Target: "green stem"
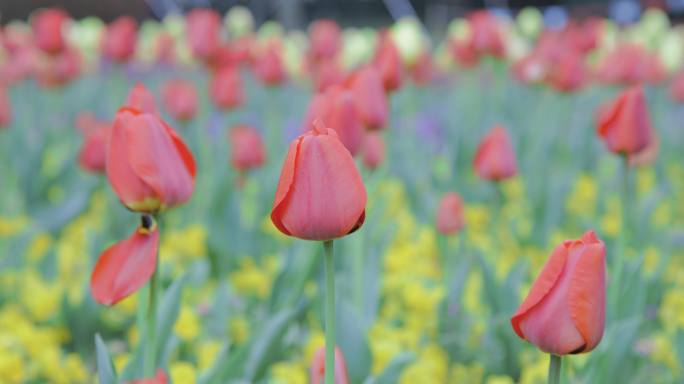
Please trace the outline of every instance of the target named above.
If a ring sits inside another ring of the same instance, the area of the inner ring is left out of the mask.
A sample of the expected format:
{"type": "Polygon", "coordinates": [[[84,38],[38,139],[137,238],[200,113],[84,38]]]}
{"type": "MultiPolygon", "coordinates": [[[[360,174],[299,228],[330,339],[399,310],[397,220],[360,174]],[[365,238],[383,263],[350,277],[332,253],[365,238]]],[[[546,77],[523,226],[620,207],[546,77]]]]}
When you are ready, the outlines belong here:
{"type": "Polygon", "coordinates": [[[630,228],[630,208],[631,200],[630,195],[629,174],[630,170],[627,155],[622,155],[622,199],[621,203],[622,215],[622,224],[618,238],[618,248],[615,254],[614,262],[613,266],[615,271],[612,291],[614,311],[617,315],[618,305],[622,283],[622,277],[626,255],[627,243],[629,238],[630,228]]]}
{"type": "Polygon", "coordinates": [[[556,355],[554,354],[550,354],[550,361],[548,375],[548,384],[560,384],[561,360],[561,356],[556,355]]]}
{"type": "MultiPolygon", "coordinates": [[[[156,370],[156,339],[157,301],[157,296],[159,273],[159,253],[156,254],[155,269],[150,279],[149,286],[149,294],[147,310],[145,334],[146,334],[143,365],[144,373],[145,377],[153,377],[156,370]]],[[[156,225],[159,226],[158,216],[156,214],[155,217],[156,225]]]]}
{"type": "Polygon", "coordinates": [[[326,283],[325,314],[325,345],[326,349],[325,356],[325,384],[334,384],[335,367],[334,362],[335,334],[335,300],[334,265],[334,253],[333,240],[324,241],[325,261],[325,279],[326,283]]]}

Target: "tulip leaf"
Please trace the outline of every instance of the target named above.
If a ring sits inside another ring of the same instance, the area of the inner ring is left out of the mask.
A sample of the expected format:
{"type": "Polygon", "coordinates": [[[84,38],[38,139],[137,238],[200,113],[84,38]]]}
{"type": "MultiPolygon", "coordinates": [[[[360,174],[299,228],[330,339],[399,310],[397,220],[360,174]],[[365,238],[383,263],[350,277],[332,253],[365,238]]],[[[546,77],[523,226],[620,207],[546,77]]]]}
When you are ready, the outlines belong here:
{"type": "Polygon", "coordinates": [[[108,350],[105,344],[99,334],[95,334],[96,357],[98,378],[100,384],[114,384],[118,383],[117,375],[108,350]]]}
{"type": "Polygon", "coordinates": [[[371,355],[366,336],[366,330],[363,325],[364,323],[356,308],[349,303],[344,299],[340,297],[337,302],[336,315],[336,340],[337,344],[342,351],[346,361],[349,375],[351,382],[362,382],[369,375],[371,367],[371,355]]]}
{"type": "Polygon", "coordinates": [[[185,283],[185,275],[175,281],[165,292],[157,311],[157,332],[156,336],[157,344],[157,358],[159,362],[165,363],[165,361],[160,361],[160,357],[165,357],[165,353],[169,344],[173,343],[173,338],[171,333],[180,311],[180,304],[182,289],[185,283]]]}

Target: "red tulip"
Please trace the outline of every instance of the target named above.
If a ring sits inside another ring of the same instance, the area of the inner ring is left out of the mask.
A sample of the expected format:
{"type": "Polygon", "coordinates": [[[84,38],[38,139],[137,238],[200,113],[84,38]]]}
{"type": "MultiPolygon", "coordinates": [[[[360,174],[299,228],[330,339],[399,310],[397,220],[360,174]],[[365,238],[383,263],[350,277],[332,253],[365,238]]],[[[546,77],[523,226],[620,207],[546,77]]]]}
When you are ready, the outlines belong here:
{"type": "Polygon", "coordinates": [[[278,41],[273,40],[268,42],[262,47],[258,51],[253,68],[255,76],[264,84],[270,86],[275,86],[284,82],[287,76],[282,57],[282,47],[278,41]]]}
{"type": "Polygon", "coordinates": [[[669,93],[672,100],[678,103],[684,103],[684,70],[676,75],[672,81],[669,89],[669,93]]]}
{"type": "Polygon", "coordinates": [[[597,346],[603,336],[605,315],[605,246],[593,231],[588,231],[579,240],[567,240],[556,248],[532,286],[528,295],[511,320],[512,327],[519,337],[530,342],[545,352],[560,355],[590,352],[597,346]]]}
{"type": "Polygon", "coordinates": [[[470,35],[468,43],[471,49],[475,51],[478,55],[490,55],[501,59],[505,55],[505,50],[503,32],[500,26],[499,21],[495,15],[488,11],[481,11],[474,12],[468,16],[468,21],[470,28],[470,35]]]}
{"type": "Polygon", "coordinates": [[[512,177],[517,174],[517,164],[514,149],[505,128],[501,125],[497,125],[485,136],[478,147],[474,161],[474,170],[479,177],[486,180],[492,180],[497,181],[512,177]]]}
{"type": "Polygon", "coordinates": [[[355,72],[348,80],[348,87],[351,91],[353,95],[357,110],[366,128],[370,130],[380,129],[386,126],[389,112],[389,107],[387,98],[378,73],[373,67],[367,66],[355,72]]]}
{"type": "Polygon", "coordinates": [[[82,59],[80,54],[76,49],[70,48],[66,48],[59,53],[52,56],[46,56],[39,58],[34,69],[37,80],[40,86],[48,88],[60,87],[77,78],[81,72],[82,59]]]}
{"type": "Polygon", "coordinates": [[[90,284],[92,295],[97,302],[104,305],[113,305],[135,292],[147,282],[155,270],[159,241],[159,234],[157,224],[151,216],[143,215],[141,224],[128,239],[119,242],[106,249],[100,256],[95,266],[91,276],[90,284]]]}
{"type": "Polygon", "coordinates": [[[557,60],[549,65],[547,80],[551,87],[559,91],[568,93],[576,91],[583,87],[585,78],[584,59],[579,52],[575,52],[571,49],[564,52],[557,60]]]}
{"type": "Polygon", "coordinates": [[[99,121],[91,114],[79,114],[76,123],[77,128],[82,132],[84,139],[80,150],[78,156],[79,165],[86,170],[95,173],[104,173],[106,169],[106,159],[107,141],[109,136],[110,124],[99,121]]]}
{"type": "Polygon", "coordinates": [[[315,121],[312,130],[300,136],[291,143],[281,173],[271,214],[271,220],[280,231],[287,235],[310,240],[330,240],[344,236],[357,230],[363,223],[365,216],[366,192],[363,182],[350,153],[339,140],[335,131],[325,127],[321,121],[315,121]]]}
{"type": "Polygon", "coordinates": [[[320,19],[315,21],[311,24],[309,32],[310,38],[310,44],[309,57],[314,63],[322,60],[331,60],[335,58],[342,45],[340,26],[333,20],[324,19],[320,19]]]}
{"type": "Polygon", "coordinates": [[[666,72],[662,64],[657,56],[651,53],[641,46],[631,43],[623,43],[610,53],[603,58],[596,71],[596,75],[601,82],[613,84],[632,84],[637,85],[645,82],[650,83],[657,83],[665,79],[666,72]]]}
{"type": "Polygon", "coordinates": [[[373,61],[373,65],[378,71],[380,75],[384,89],[388,93],[396,90],[401,87],[402,81],[402,64],[398,49],[393,41],[387,32],[385,32],[381,35],[381,39],[373,61]]]}
{"type": "Polygon", "coordinates": [[[107,26],[102,36],[101,48],[103,56],[116,62],[121,63],[128,61],[132,57],[135,52],[138,26],[136,20],[129,16],[121,16],[107,26]]]}
{"type": "MultiPolygon", "coordinates": [[[[312,362],[310,375],[311,377],[310,384],[323,384],[325,376],[325,347],[321,347],[316,352],[312,362]]],[[[334,368],[335,372],[334,379],[334,384],[346,384],[350,383],[346,364],[343,353],[338,347],[335,347],[335,351],[334,368]]]]}
{"type": "Polygon", "coordinates": [[[141,83],[136,83],[136,84],[129,93],[126,100],[123,105],[123,107],[129,108],[152,114],[158,114],[158,111],[154,95],[141,83]]]}
{"type": "Polygon", "coordinates": [[[231,48],[233,59],[236,64],[244,66],[247,65],[252,64],[254,60],[254,49],[255,41],[254,36],[250,35],[244,35],[232,40],[231,43],[231,48]]]}
{"type": "Polygon", "coordinates": [[[634,86],[621,92],[618,97],[602,107],[599,112],[597,131],[608,149],[612,152],[620,154],[631,154],[639,152],[648,146],[653,136],[650,117],[643,90],[641,86],[634,86]]]}
{"type": "Polygon", "coordinates": [[[365,137],[362,152],[362,161],[365,167],[370,170],[376,169],[385,160],[385,143],[380,132],[368,132],[365,137]]]}
{"type": "Polygon", "coordinates": [[[196,8],[187,13],[186,18],[186,32],[188,42],[194,56],[201,61],[207,61],[213,56],[220,43],[220,34],[221,22],[219,14],[213,10],[207,9],[196,8]]]}
{"type": "Polygon", "coordinates": [[[426,51],[421,54],[418,58],[416,62],[409,68],[409,73],[411,77],[415,84],[420,86],[424,86],[428,84],[433,80],[435,73],[435,69],[432,61],[432,57],[430,53],[426,51]]]}
{"type": "Polygon", "coordinates": [[[175,44],[176,44],[175,40],[171,34],[167,32],[163,31],[158,34],[154,42],[155,57],[158,62],[162,63],[171,64],[175,62],[175,44]]]}
{"type": "Polygon", "coordinates": [[[180,137],[157,115],[130,108],[122,108],[117,112],[110,135],[107,153],[106,170],[109,182],[124,205],[132,211],[154,213],[186,202],[192,194],[194,188],[195,164],[193,156],[180,137]]]}
{"type": "Polygon", "coordinates": [[[166,374],[163,370],[164,369],[159,368],[155,377],[153,378],[144,379],[129,381],[128,384],[167,384],[168,382],[168,378],[166,374]]]}
{"type": "Polygon", "coordinates": [[[195,116],[197,109],[197,92],[193,83],[183,79],[174,79],[166,81],[162,89],[162,98],[166,111],[175,119],[181,121],[191,120],[195,116]]]}
{"type": "Polygon", "coordinates": [[[443,196],[439,204],[437,215],[436,227],[439,232],[444,235],[451,235],[460,231],[464,225],[464,210],[462,198],[457,193],[449,192],[443,196]]]}
{"type": "Polygon", "coordinates": [[[359,151],[362,143],[364,131],[363,124],[357,112],[352,93],[339,87],[333,87],[322,93],[315,95],[311,101],[305,117],[303,126],[308,130],[312,125],[313,121],[321,119],[328,128],[335,130],[340,140],[353,156],[359,151]]]}
{"type": "Polygon", "coordinates": [[[240,106],[244,101],[243,83],[238,70],[233,67],[225,67],[215,72],[212,76],[209,87],[210,97],[215,106],[220,109],[225,110],[232,109],[240,106]]]}
{"type": "Polygon", "coordinates": [[[231,147],[231,163],[236,170],[245,171],[260,167],[265,163],[265,149],[261,135],[258,130],[250,126],[242,124],[239,124],[231,128],[229,136],[231,147]]]}
{"type": "Polygon", "coordinates": [[[310,68],[313,85],[316,92],[322,92],[332,86],[342,83],[345,77],[343,70],[339,66],[337,62],[333,60],[325,60],[317,63],[314,67],[310,68]]]}
{"type": "Polygon", "coordinates": [[[68,14],[61,9],[55,8],[37,10],[31,19],[31,25],[34,37],[35,45],[44,52],[53,55],[59,53],[66,48],[66,42],[64,36],[64,28],[69,19],[68,14]]]}
{"type": "Polygon", "coordinates": [[[0,129],[9,125],[12,119],[12,111],[9,96],[8,98],[7,92],[5,88],[0,86],[0,129]]]}

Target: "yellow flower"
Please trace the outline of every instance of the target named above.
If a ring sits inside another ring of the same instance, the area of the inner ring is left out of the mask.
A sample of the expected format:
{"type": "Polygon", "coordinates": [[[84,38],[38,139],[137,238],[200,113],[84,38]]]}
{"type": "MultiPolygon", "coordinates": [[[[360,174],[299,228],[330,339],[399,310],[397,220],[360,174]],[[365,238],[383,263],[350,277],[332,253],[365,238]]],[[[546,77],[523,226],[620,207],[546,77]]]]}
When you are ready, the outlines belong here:
{"type": "Polygon", "coordinates": [[[310,332],[308,340],[304,347],[304,360],[308,366],[312,364],[316,351],[325,345],[325,338],[323,332],[319,329],[315,329],[310,332]]]}
{"type": "Polygon", "coordinates": [[[636,180],[637,192],[639,195],[643,195],[649,192],[653,189],[656,184],[656,175],[654,169],[651,167],[639,167],[636,176],[636,180]]]}
{"type": "Polygon", "coordinates": [[[308,375],[306,368],[299,363],[289,362],[281,362],[274,364],[271,368],[271,379],[270,383],[277,384],[306,384],[308,375]]]}
{"type": "Polygon", "coordinates": [[[240,345],[247,341],[249,337],[250,333],[249,322],[245,317],[240,316],[231,319],[229,323],[229,331],[231,339],[235,344],[240,345]]]}
{"type": "Polygon", "coordinates": [[[10,384],[18,384],[24,382],[24,373],[26,372],[26,368],[24,365],[24,361],[20,353],[11,349],[6,350],[0,342],[0,382],[10,384]]]}
{"type": "Polygon", "coordinates": [[[26,216],[6,217],[0,216],[0,236],[5,237],[9,237],[18,234],[22,232],[27,228],[29,224],[29,220],[26,216]]]}
{"type": "Polygon", "coordinates": [[[206,369],[213,365],[221,349],[221,344],[219,341],[211,340],[205,342],[199,343],[197,349],[197,355],[198,367],[201,371],[206,369]]]}
{"type": "Polygon", "coordinates": [[[28,271],[24,274],[24,278],[21,295],[23,304],[32,316],[35,321],[45,321],[56,314],[62,297],[61,290],[58,284],[49,283],[43,280],[37,272],[32,271],[28,271]]]}
{"type": "Polygon", "coordinates": [[[514,384],[514,382],[512,378],[508,376],[502,375],[491,375],[493,376],[489,376],[486,382],[486,384],[514,384]]]}
{"type": "Polygon", "coordinates": [[[653,360],[663,364],[672,372],[675,377],[678,377],[681,373],[681,368],[679,365],[675,348],[672,343],[672,337],[663,333],[657,333],[653,338],[654,346],[652,354],[653,360]]]}
{"type": "Polygon", "coordinates": [[[596,208],[596,200],[598,193],[598,187],[593,177],[588,174],[580,174],[572,191],[566,201],[566,209],[572,214],[583,217],[590,217],[595,214],[596,208]]]}
{"type": "Polygon", "coordinates": [[[267,262],[265,267],[258,266],[251,258],[245,257],[239,261],[239,268],[234,272],[230,274],[230,280],[238,293],[250,296],[252,295],[262,299],[266,298],[270,294],[273,281],[276,271],[273,267],[273,262],[267,262]]]}
{"type": "Polygon", "coordinates": [[[179,316],[174,326],[174,333],[183,341],[188,342],[196,338],[199,334],[201,330],[201,326],[199,318],[193,309],[190,306],[182,305],[179,316]]]}
{"type": "Polygon", "coordinates": [[[448,357],[444,351],[437,345],[430,345],[421,350],[417,360],[408,366],[402,373],[400,379],[400,383],[404,384],[424,382],[439,383],[447,382],[448,366],[448,357]]]}
{"type": "Polygon", "coordinates": [[[196,379],[197,373],[195,367],[191,364],[187,362],[175,362],[170,365],[170,371],[169,373],[173,382],[175,383],[192,384],[196,383],[196,379]]]}
{"type": "Polygon", "coordinates": [[[671,289],[670,289],[665,293],[659,313],[660,318],[666,328],[671,330],[680,329],[684,329],[684,290],[680,287],[676,287],[671,289]]]}
{"type": "Polygon", "coordinates": [[[459,364],[453,365],[451,369],[449,383],[469,384],[478,384],[482,383],[483,378],[484,374],[484,368],[481,364],[477,362],[469,365],[459,364]]]}
{"type": "Polygon", "coordinates": [[[130,354],[126,353],[120,353],[122,354],[115,355],[112,360],[115,368],[117,372],[122,372],[128,363],[130,359],[130,354]]]}
{"type": "Polygon", "coordinates": [[[44,232],[41,232],[34,237],[31,242],[26,253],[26,256],[29,261],[33,263],[40,261],[42,259],[52,246],[53,240],[52,236],[48,233],[44,232]]]}
{"type": "Polygon", "coordinates": [[[522,368],[520,384],[532,384],[545,383],[547,379],[548,369],[548,358],[543,354],[539,354],[538,358],[530,364],[524,364],[522,368]]]}

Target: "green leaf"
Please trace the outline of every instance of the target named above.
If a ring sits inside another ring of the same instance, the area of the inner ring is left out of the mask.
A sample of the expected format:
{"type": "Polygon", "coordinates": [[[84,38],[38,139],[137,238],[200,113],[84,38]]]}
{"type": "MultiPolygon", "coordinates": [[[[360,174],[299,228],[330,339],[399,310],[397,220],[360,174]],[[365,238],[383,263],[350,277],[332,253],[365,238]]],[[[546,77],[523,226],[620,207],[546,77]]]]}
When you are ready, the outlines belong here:
{"type": "Polygon", "coordinates": [[[172,343],[173,339],[171,333],[180,311],[180,304],[182,289],[185,283],[185,275],[175,281],[165,292],[157,312],[157,333],[156,337],[157,343],[157,363],[166,363],[158,360],[164,356],[168,344],[172,343]]]}
{"type": "Polygon", "coordinates": [[[349,375],[352,382],[362,382],[369,375],[371,367],[371,356],[366,337],[366,330],[363,326],[363,321],[356,308],[345,300],[340,298],[337,303],[336,318],[336,343],[343,353],[346,361],[349,375]]]}
{"type": "Polygon", "coordinates": [[[105,344],[98,333],[95,335],[96,357],[98,378],[100,384],[114,384],[118,383],[117,375],[108,350],[105,344]]]}

